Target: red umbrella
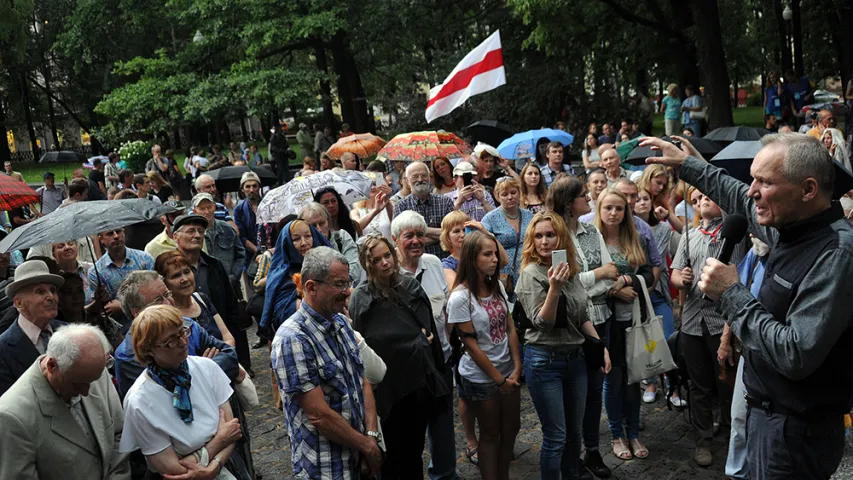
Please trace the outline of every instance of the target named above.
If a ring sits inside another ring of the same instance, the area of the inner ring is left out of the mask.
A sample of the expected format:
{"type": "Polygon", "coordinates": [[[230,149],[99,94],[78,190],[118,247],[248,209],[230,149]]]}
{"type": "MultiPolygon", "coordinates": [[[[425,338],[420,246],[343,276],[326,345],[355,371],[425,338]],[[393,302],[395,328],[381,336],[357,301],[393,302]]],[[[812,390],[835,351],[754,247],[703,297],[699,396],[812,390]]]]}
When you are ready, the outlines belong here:
{"type": "Polygon", "coordinates": [[[355,154],[362,159],[376,155],[387,142],[382,138],[369,133],[355,134],[344,137],[339,140],[328,149],[326,153],[330,157],[335,160],[339,160],[342,155],[347,152],[355,154]]]}
{"type": "Polygon", "coordinates": [[[12,209],[24,207],[39,202],[38,194],[25,183],[4,174],[0,174],[0,210],[8,211],[12,209]]]}
{"type": "Polygon", "coordinates": [[[382,148],[377,155],[392,161],[404,161],[408,162],[417,161],[429,162],[440,156],[450,159],[459,158],[469,155],[473,152],[472,148],[460,138],[454,134],[443,131],[424,131],[397,135],[382,148]]]}

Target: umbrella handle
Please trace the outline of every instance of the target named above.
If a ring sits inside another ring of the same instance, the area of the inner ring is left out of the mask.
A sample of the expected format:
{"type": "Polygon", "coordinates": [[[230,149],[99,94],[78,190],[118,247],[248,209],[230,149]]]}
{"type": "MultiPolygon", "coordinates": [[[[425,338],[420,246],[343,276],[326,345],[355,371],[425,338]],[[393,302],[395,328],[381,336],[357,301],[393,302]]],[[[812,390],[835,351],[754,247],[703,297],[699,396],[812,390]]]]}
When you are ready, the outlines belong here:
{"type": "MultiPolygon", "coordinates": [[[[97,269],[97,259],[95,259],[95,255],[94,248],[92,244],[90,236],[86,236],[87,245],[94,261],[93,263],[93,267],[95,271],[98,282],[98,287],[100,287],[102,283],[102,280],[97,269]]],[[[97,286],[96,289],[97,291],[97,286]]]]}

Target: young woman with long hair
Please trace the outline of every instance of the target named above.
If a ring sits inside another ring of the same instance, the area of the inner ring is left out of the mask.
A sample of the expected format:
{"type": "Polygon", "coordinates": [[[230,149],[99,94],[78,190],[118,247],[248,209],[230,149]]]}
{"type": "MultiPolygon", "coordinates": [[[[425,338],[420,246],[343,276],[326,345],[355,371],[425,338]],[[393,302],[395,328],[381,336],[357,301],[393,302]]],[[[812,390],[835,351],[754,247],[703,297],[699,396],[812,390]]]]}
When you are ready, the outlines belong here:
{"type": "Polygon", "coordinates": [[[654,286],[654,277],[650,263],[648,247],[638,233],[628,205],[628,198],[617,189],[607,188],[600,194],[596,206],[595,226],[601,232],[611,257],[621,275],[610,290],[614,298],[613,317],[608,340],[612,364],[611,372],[606,375],[604,386],[605,406],[612,438],[613,451],[617,458],[627,460],[635,457],[642,459],[648,457],[649,451],[639,440],[640,407],[640,383],[628,384],[625,344],[625,330],[631,326],[633,318],[633,300],[638,297],[639,282],[638,275],[642,275],[647,286],[654,286]]]}
{"type": "Polygon", "coordinates": [[[598,151],[599,146],[598,139],[595,135],[589,134],[586,139],[582,151],[582,158],[586,172],[599,167],[600,157],[598,151]]]}
{"type": "MultiPolygon", "coordinates": [[[[533,217],[525,235],[522,259],[523,266],[517,289],[518,299],[534,327],[525,330],[524,370],[528,387],[542,427],[543,439],[540,455],[541,478],[545,480],[578,479],[581,471],[580,456],[584,415],[587,395],[587,364],[582,346],[587,335],[598,340],[599,335],[589,318],[587,308],[587,293],[579,277],[581,269],[569,229],[561,216],[552,211],[544,211],[533,217]],[[553,264],[552,253],[556,250],[566,250],[567,263],[553,264]]],[[[605,349],[605,362],[601,369],[604,374],[609,371],[609,360],[605,349]]]]}
{"type": "Polygon", "coordinates": [[[448,304],[448,322],[455,325],[466,351],[459,364],[462,392],[474,414],[480,427],[479,452],[479,466],[482,478],[492,480],[509,480],[509,467],[513,457],[513,446],[520,427],[520,390],[519,383],[522,365],[519,344],[514,325],[510,318],[509,303],[498,274],[501,267],[498,242],[493,236],[479,232],[472,232],[465,237],[456,279],[448,304]]]}
{"type": "Polygon", "coordinates": [[[345,230],[354,240],[358,239],[358,235],[360,228],[358,224],[351,219],[349,209],[341,196],[334,187],[325,187],[314,193],[314,201],[323,205],[329,212],[331,219],[329,223],[330,231],[345,230]]]}
{"type": "Polygon", "coordinates": [[[436,157],[432,162],[431,167],[435,194],[443,195],[456,189],[452,171],[453,171],[453,167],[449,160],[445,157],[436,157]]]}
{"type": "Polygon", "coordinates": [[[544,181],[542,178],[540,168],[535,162],[528,162],[521,171],[521,182],[520,186],[521,192],[520,203],[521,207],[529,210],[534,214],[543,209],[547,192],[544,181]]]}
{"type": "Polygon", "coordinates": [[[661,222],[667,222],[674,229],[679,232],[683,230],[684,224],[674,212],[674,208],[670,203],[672,185],[669,172],[664,165],[654,164],[656,165],[649,165],[644,171],[637,185],[639,189],[644,189],[650,194],[652,203],[651,210],[653,215],[658,218],[661,222]]]}

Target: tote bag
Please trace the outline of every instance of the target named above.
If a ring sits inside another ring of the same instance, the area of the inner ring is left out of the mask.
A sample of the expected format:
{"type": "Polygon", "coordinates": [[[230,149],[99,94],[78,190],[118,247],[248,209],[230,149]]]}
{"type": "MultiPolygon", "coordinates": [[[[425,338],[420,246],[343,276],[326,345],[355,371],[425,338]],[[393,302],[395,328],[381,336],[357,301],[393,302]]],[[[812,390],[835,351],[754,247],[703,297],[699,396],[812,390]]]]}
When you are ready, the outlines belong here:
{"type": "Polygon", "coordinates": [[[625,333],[626,349],[626,358],[628,374],[628,384],[638,383],[644,379],[652,378],[676,368],[663,331],[662,322],[662,317],[655,314],[643,277],[637,275],[648,312],[648,321],[643,323],[641,312],[641,303],[639,297],[633,301],[633,322],[631,327],[627,328],[625,333]]]}

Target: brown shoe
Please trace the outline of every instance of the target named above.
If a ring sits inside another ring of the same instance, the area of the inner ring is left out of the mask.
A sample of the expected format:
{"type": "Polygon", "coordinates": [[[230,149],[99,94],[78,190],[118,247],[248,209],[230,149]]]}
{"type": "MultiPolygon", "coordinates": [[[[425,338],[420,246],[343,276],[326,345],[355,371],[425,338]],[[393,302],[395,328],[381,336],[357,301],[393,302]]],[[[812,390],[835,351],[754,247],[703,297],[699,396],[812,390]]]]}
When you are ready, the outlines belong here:
{"type": "Polygon", "coordinates": [[[696,462],[699,466],[707,467],[711,465],[713,461],[712,455],[708,447],[697,447],[694,454],[694,458],[696,462]]]}

